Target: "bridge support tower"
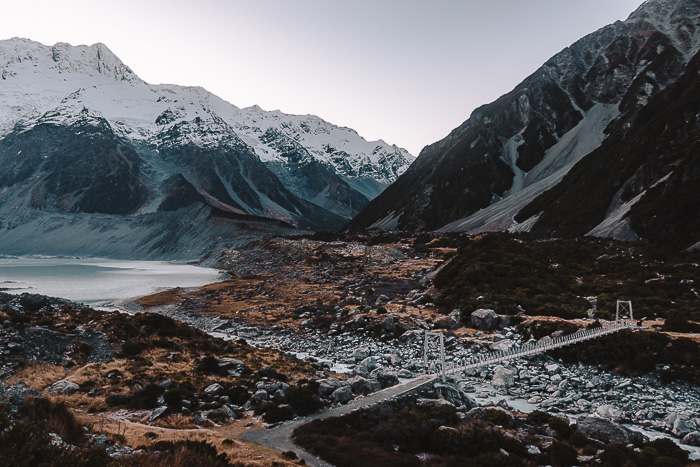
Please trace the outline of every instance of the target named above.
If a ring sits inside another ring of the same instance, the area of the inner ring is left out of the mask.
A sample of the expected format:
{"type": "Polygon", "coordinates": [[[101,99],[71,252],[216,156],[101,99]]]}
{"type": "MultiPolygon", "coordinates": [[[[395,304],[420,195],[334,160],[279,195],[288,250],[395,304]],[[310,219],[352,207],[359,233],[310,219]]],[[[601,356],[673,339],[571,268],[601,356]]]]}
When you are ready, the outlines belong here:
{"type": "Polygon", "coordinates": [[[427,371],[429,367],[428,362],[428,354],[430,342],[434,340],[438,343],[439,347],[440,357],[440,370],[442,381],[445,382],[446,378],[445,356],[444,339],[444,335],[442,332],[438,333],[432,333],[427,330],[425,332],[423,359],[424,369],[427,371]]]}
{"type": "Polygon", "coordinates": [[[617,323],[620,318],[619,318],[621,311],[624,315],[625,312],[629,312],[630,319],[630,323],[634,326],[634,319],[633,315],[632,302],[629,300],[624,301],[622,300],[617,300],[615,322],[617,323]]]}

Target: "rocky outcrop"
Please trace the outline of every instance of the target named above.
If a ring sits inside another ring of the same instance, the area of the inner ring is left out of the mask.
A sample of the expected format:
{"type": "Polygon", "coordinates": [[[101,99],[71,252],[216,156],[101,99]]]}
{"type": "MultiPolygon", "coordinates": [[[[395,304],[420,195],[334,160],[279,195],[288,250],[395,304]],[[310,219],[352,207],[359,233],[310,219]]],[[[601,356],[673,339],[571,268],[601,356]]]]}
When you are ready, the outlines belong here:
{"type": "Polygon", "coordinates": [[[487,309],[479,309],[471,312],[471,322],[477,329],[482,330],[492,330],[496,328],[498,324],[499,320],[498,316],[493,310],[487,309]]]}
{"type": "Polygon", "coordinates": [[[582,416],[577,419],[577,430],[587,436],[604,441],[609,441],[619,443],[625,445],[632,443],[640,445],[643,440],[640,434],[627,429],[616,423],[602,418],[590,416],[582,416]]]}
{"type": "Polygon", "coordinates": [[[81,387],[76,383],[71,381],[65,380],[59,380],[51,385],[47,391],[49,394],[53,394],[70,395],[78,391],[81,387]]]}
{"type": "Polygon", "coordinates": [[[514,385],[517,374],[516,369],[511,367],[505,366],[498,366],[495,370],[491,381],[494,386],[501,387],[509,387],[514,385]]]}

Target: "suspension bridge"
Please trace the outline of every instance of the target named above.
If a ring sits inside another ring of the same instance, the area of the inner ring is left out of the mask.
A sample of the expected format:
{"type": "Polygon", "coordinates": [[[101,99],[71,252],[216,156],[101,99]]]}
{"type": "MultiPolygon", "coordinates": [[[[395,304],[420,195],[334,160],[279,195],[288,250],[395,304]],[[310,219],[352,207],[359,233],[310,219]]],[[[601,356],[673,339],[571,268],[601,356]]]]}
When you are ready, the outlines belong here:
{"type": "Polygon", "coordinates": [[[344,405],[335,406],[313,415],[293,420],[266,430],[245,432],[244,437],[250,440],[283,452],[293,450],[310,466],[329,467],[329,464],[294,445],[291,439],[295,428],[314,420],[337,416],[402,397],[420,390],[441,377],[444,382],[448,376],[454,376],[487,366],[541,354],[551,350],[602,337],[627,329],[638,329],[642,327],[634,324],[631,303],[618,301],[615,322],[604,326],[587,329],[581,329],[574,333],[555,337],[545,337],[536,342],[529,343],[509,350],[492,352],[463,361],[446,365],[445,360],[444,335],[440,333],[431,333],[426,330],[424,348],[424,365],[426,373],[395,386],[390,387],[361,398],[357,398],[344,405]],[[440,361],[435,365],[428,366],[428,350],[431,339],[437,339],[440,345],[439,349],[440,361]],[[629,311],[630,322],[619,319],[620,310],[629,311]]]}
{"type": "Polygon", "coordinates": [[[465,372],[472,372],[486,366],[499,364],[509,361],[541,354],[551,350],[594,339],[626,329],[638,329],[642,326],[634,325],[634,320],[631,302],[618,300],[616,308],[616,320],[610,324],[589,329],[580,329],[576,332],[555,337],[547,336],[535,342],[530,342],[524,345],[507,350],[491,352],[487,354],[477,356],[457,362],[445,363],[444,337],[442,333],[437,334],[426,331],[423,357],[424,367],[427,373],[440,375],[444,382],[448,376],[455,376],[465,372]],[[429,345],[432,339],[439,340],[439,348],[440,360],[432,365],[428,365],[428,353],[429,345]],[[629,312],[629,321],[619,319],[621,313],[629,312]]]}

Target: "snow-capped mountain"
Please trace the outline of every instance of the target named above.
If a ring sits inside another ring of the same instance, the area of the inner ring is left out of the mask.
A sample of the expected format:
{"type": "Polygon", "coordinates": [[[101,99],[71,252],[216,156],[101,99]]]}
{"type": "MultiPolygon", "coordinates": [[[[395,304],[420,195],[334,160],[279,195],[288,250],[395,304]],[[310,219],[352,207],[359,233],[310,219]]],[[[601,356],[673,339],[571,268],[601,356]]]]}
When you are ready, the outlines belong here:
{"type": "Polygon", "coordinates": [[[367,142],[352,129],[337,127],[314,116],[287,115],[278,111],[266,112],[257,107],[240,109],[200,87],[146,84],[104,45],[76,46],[60,43],[50,47],[27,39],[0,40],[0,213],[6,226],[18,227],[25,219],[33,220],[50,213],[95,213],[124,216],[145,215],[184,209],[194,204],[204,204],[218,215],[259,222],[271,219],[273,225],[324,230],[338,228],[401,174],[414,159],[408,152],[380,141],[367,142]]]}
{"type": "Polygon", "coordinates": [[[696,0],[648,0],[625,21],[618,21],[583,38],[556,55],[514,89],[494,102],[476,109],[468,120],[442,140],[423,149],[416,161],[393,185],[374,200],[349,225],[350,229],[370,228],[480,232],[504,230],[564,234],[557,226],[564,218],[569,219],[566,233],[612,236],[630,239],[647,236],[630,227],[631,193],[638,195],[656,184],[664,184],[667,175],[643,162],[616,173],[611,169],[618,154],[607,153],[609,160],[597,159],[602,171],[587,174],[576,169],[579,178],[593,178],[586,192],[577,191],[578,203],[561,203],[556,217],[548,214],[556,199],[567,199],[575,167],[584,166],[589,156],[611,142],[611,137],[629,137],[643,112],[667,89],[679,81],[700,47],[700,3],[696,0]],[[537,207],[525,208],[538,198],[537,207]]]}
{"type": "MultiPolygon", "coordinates": [[[[170,172],[154,154],[164,145],[171,147],[187,145],[210,149],[233,146],[246,149],[275,170],[282,166],[290,175],[288,189],[303,199],[348,218],[399,176],[414,159],[406,151],[382,142],[368,142],[351,129],[338,127],[313,116],[286,115],[278,111],[266,112],[257,107],[239,109],[201,88],[169,85],[150,85],[139,78],[102,44],[75,47],[61,43],[50,47],[29,40],[17,38],[0,42],[0,66],[2,70],[2,90],[0,94],[0,136],[7,135],[19,125],[24,131],[38,124],[68,125],[85,110],[100,116],[116,135],[139,152],[147,148],[152,152],[145,162],[162,177],[170,172]],[[311,162],[315,175],[322,172],[326,183],[309,183],[303,169],[311,162]]],[[[236,202],[246,212],[292,220],[299,213],[260,209],[254,201],[252,206],[241,200],[236,202]]],[[[227,190],[235,192],[238,188],[224,180],[227,190]]],[[[232,199],[237,199],[238,193],[230,193],[232,199]]]]}

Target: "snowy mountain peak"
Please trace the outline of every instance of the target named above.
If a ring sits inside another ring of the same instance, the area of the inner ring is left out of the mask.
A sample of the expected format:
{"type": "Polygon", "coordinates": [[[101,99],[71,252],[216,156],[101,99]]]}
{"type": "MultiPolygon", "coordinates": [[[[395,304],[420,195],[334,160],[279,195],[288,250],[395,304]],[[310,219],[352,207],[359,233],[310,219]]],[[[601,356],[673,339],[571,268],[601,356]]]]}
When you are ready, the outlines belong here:
{"type": "MultiPolygon", "coordinates": [[[[0,150],[5,144],[7,161],[29,173],[48,173],[41,155],[45,144],[55,145],[71,139],[80,140],[80,151],[86,151],[85,160],[101,157],[92,152],[91,135],[98,135],[113,151],[102,152],[118,162],[125,175],[121,179],[141,189],[124,212],[151,212],[161,209],[177,209],[195,202],[203,202],[229,213],[268,217],[296,225],[335,228],[355,214],[403,172],[414,159],[404,150],[381,141],[369,142],[349,128],[339,127],[313,115],[289,115],[278,110],[269,112],[255,106],[241,109],[198,86],[152,85],[141,80],[104,45],[74,46],[64,43],[48,46],[26,39],[16,38],[0,42],[0,150]],[[27,158],[27,152],[34,152],[35,158],[27,158]]],[[[78,199],[77,195],[64,190],[56,201],[49,202],[37,191],[35,206],[70,206],[82,211],[90,197],[81,197],[81,204],[63,202],[66,196],[78,199]]],[[[78,156],[75,152],[57,155],[62,161],[78,156]]],[[[98,212],[107,210],[101,203],[98,212]]]]}
{"type": "Polygon", "coordinates": [[[130,68],[125,65],[108,47],[101,43],[90,45],[73,46],[67,43],[60,42],[52,46],[46,46],[37,42],[21,38],[15,38],[7,40],[0,41],[0,64],[8,73],[17,72],[18,68],[27,67],[28,63],[42,67],[53,68],[61,74],[66,73],[84,74],[94,76],[98,74],[117,81],[141,81],[130,68]]]}

